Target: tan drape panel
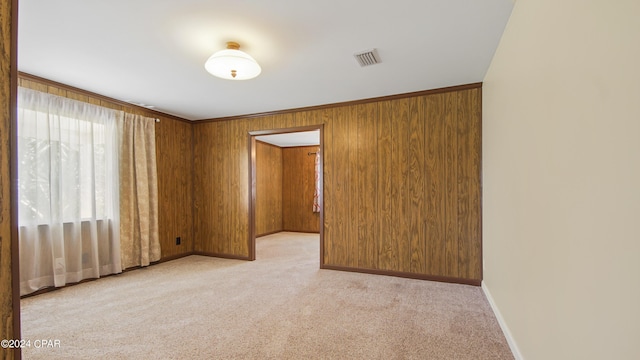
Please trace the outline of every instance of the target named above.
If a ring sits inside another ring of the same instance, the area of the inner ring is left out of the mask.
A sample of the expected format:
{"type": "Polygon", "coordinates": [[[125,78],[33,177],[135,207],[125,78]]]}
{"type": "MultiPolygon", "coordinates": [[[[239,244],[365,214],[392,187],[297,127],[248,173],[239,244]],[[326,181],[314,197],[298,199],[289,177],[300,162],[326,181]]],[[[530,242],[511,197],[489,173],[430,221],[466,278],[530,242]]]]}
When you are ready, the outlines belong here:
{"type": "Polygon", "coordinates": [[[156,154],[155,139],[155,119],[125,113],[119,127],[121,144],[120,149],[120,211],[121,221],[120,236],[122,265],[123,269],[135,266],[147,266],[151,262],[159,260],[161,253],[158,230],[158,200],[156,154]]]}

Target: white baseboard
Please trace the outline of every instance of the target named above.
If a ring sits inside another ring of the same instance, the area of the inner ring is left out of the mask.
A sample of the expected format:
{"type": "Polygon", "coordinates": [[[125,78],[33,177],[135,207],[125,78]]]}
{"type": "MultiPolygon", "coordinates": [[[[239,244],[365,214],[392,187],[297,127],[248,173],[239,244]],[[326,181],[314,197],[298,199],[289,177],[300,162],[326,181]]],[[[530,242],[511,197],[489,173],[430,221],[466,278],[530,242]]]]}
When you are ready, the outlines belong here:
{"type": "Polygon", "coordinates": [[[509,329],[491,295],[489,290],[486,286],[484,281],[482,281],[481,286],[484,293],[491,307],[502,330],[510,348],[516,360],[525,360],[521,353],[509,329]]]}

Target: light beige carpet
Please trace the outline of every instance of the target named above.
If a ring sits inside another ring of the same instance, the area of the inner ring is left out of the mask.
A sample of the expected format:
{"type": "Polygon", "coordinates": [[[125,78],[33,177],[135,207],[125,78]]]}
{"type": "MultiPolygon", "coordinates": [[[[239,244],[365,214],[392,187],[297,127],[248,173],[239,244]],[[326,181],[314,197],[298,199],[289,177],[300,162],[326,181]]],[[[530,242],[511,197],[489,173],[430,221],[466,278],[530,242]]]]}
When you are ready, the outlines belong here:
{"type": "Polygon", "coordinates": [[[479,287],[319,269],[319,238],[312,234],[281,233],[257,239],[257,260],[253,262],[192,256],[21,300],[23,339],[31,339],[32,347],[23,350],[24,359],[514,359],[491,309],[479,287]],[[36,339],[60,340],[60,348],[34,348],[36,339]]]}

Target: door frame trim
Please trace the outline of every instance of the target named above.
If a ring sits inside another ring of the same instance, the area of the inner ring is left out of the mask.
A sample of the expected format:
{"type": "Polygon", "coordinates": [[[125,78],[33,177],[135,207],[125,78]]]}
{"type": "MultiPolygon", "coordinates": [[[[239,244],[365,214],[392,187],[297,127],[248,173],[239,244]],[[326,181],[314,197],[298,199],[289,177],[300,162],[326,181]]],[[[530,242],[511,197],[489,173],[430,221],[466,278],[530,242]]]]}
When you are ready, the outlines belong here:
{"type": "Polygon", "coordinates": [[[255,214],[256,204],[256,136],[301,132],[319,130],[320,136],[320,156],[319,173],[320,193],[319,195],[320,209],[320,269],[324,267],[324,124],[308,126],[262,130],[248,131],[249,190],[249,212],[248,216],[249,222],[249,236],[248,240],[249,256],[249,260],[256,260],[256,228],[255,224],[256,218],[255,214]]]}

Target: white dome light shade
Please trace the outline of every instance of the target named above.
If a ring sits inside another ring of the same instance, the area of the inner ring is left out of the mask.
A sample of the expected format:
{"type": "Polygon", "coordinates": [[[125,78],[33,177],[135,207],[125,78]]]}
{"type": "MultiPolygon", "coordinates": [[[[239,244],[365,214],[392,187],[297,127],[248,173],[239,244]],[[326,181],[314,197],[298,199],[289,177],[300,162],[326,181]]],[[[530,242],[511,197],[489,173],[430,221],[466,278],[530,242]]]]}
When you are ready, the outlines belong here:
{"type": "Polygon", "coordinates": [[[210,74],[224,79],[235,80],[245,80],[254,78],[261,73],[261,68],[257,62],[249,55],[239,50],[239,45],[234,42],[227,42],[227,49],[216,52],[206,61],[205,68],[210,74]]]}

